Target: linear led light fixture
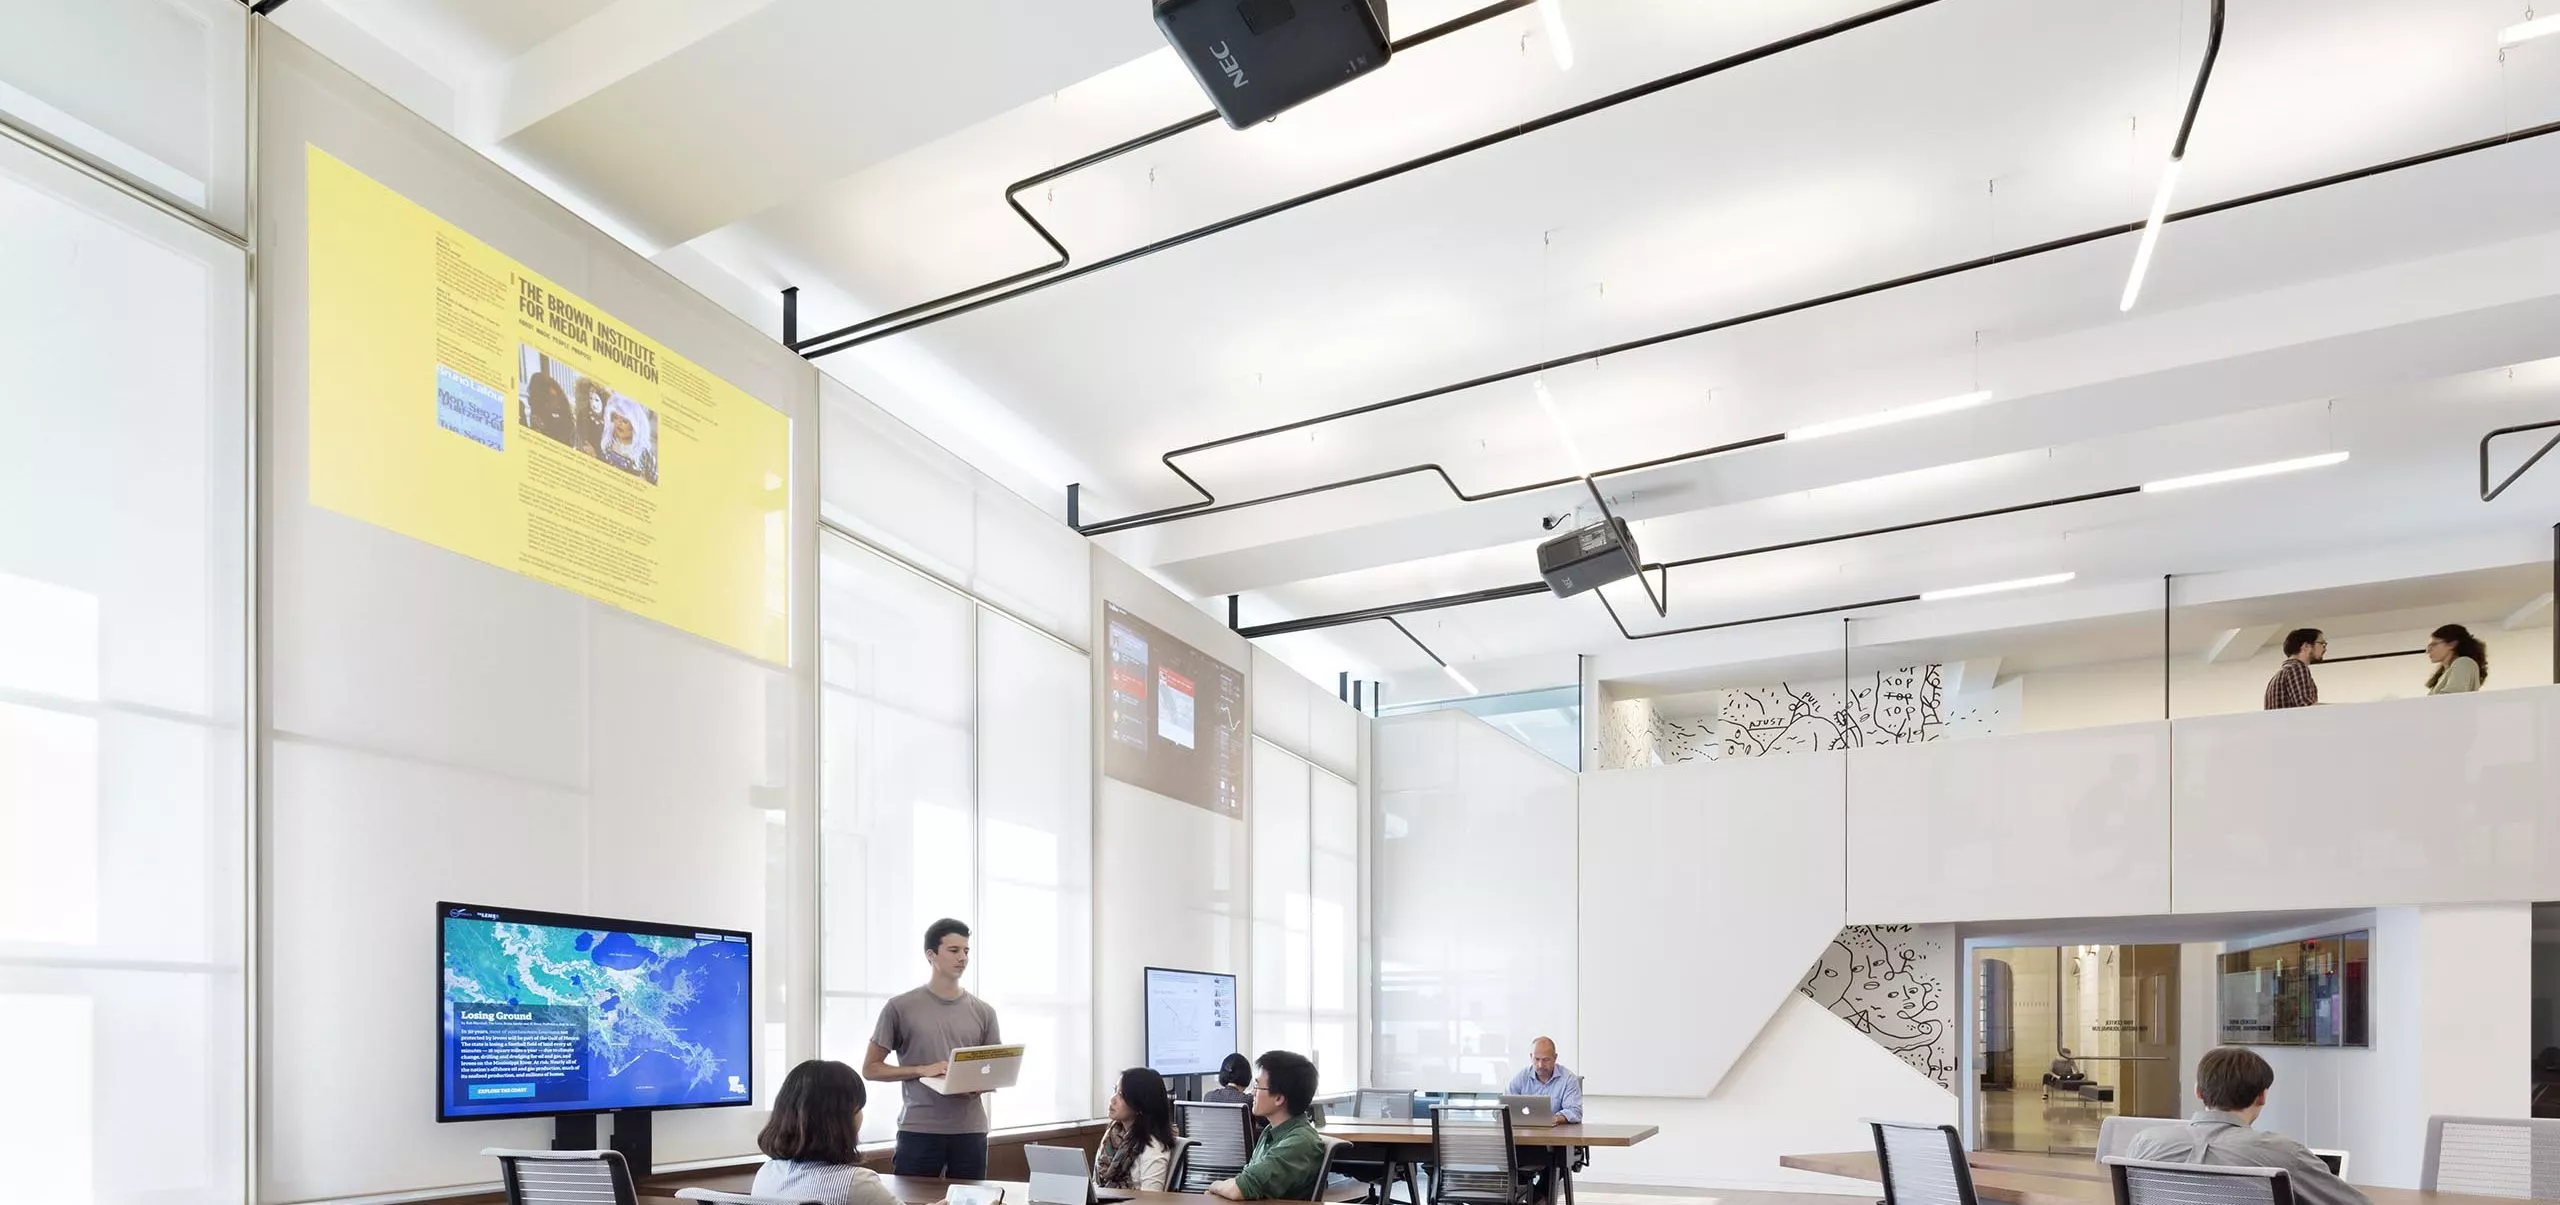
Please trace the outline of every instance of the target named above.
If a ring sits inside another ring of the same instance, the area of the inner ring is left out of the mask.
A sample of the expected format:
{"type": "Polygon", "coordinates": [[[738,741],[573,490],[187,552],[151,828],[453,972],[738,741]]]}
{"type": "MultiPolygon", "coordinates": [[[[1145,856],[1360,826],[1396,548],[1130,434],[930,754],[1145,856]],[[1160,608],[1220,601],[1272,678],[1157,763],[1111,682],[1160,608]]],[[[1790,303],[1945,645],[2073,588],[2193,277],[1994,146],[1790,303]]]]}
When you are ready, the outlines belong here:
{"type": "Polygon", "coordinates": [[[1784,439],[1791,442],[1815,439],[1945,414],[1986,404],[1994,398],[1989,390],[1978,390],[1928,402],[1913,404],[1849,418],[1814,424],[1785,432],[1784,439]]]}
{"type": "Polygon", "coordinates": [[[2032,577],[1923,592],[1919,597],[1923,603],[1963,598],[2064,584],[2075,579],[2076,573],[2063,572],[2032,577]]]}
{"type": "Polygon", "coordinates": [[[1562,0],[1539,0],[1538,5],[1545,34],[1552,56],[1559,71],[1570,71],[1574,64],[1574,52],[1562,9],[1562,0]]]}
{"type": "Polygon", "coordinates": [[[2221,43],[2224,24],[2224,0],[2212,0],[2206,47],[2186,109],[2141,236],[2120,303],[2120,312],[2129,312],[2136,304],[2168,213],[2190,137],[2221,43]]]}
{"type": "Polygon", "coordinates": [[[1386,616],[1387,621],[1423,652],[1458,686],[1471,696],[1480,693],[1462,674],[1433,650],[1399,620],[1392,616],[1386,616]]]}
{"type": "MultiPolygon", "coordinates": [[[[2502,29],[2498,39],[2501,47],[2507,47],[2544,37],[2560,34],[2560,14],[2526,21],[2502,29]]],[[[1542,3],[1552,3],[1552,0],[1542,0],[1542,3]]]]}
{"type": "Polygon", "coordinates": [[[2139,487],[2145,493],[2157,493],[2225,483],[2331,466],[2346,462],[2351,457],[2349,452],[2337,451],[2312,456],[2149,482],[2139,487]]]}
{"type": "MultiPolygon", "coordinates": [[[[2345,462],[2346,453],[2326,454],[2164,480],[2142,486],[2122,486],[1903,523],[1646,564],[1643,569],[1660,574],[1666,590],[1669,570],[2037,511],[2151,492],[2225,483],[2345,462]]],[[[1308,616],[1238,629],[1248,640],[1385,619],[1410,613],[1458,607],[1548,593],[1544,581],[1534,581],[1326,615],[1308,616]]],[[[1806,611],[1705,624],[1640,634],[1627,631],[1622,621],[1618,625],[1627,639],[1644,639],[1919,601],[1922,595],[1910,594],[1806,611]]],[[[2540,425],[2560,428],[2560,420],[2540,425]]]]}

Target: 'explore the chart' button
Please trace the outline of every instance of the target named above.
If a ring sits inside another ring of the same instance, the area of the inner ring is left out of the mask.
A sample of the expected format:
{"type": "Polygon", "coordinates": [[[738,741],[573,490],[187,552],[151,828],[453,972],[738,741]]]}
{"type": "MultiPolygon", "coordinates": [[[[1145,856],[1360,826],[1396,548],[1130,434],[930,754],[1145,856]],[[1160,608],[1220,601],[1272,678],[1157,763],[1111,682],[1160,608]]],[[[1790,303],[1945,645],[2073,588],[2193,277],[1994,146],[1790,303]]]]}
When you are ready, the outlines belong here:
{"type": "Polygon", "coordinates": [[[536,1086],[531,1083],[507,1083],[503,1084],[473,1084],[466,1087],[467,1098],[472,1101],[531,1099],[535,1094],[536,1086]]]}

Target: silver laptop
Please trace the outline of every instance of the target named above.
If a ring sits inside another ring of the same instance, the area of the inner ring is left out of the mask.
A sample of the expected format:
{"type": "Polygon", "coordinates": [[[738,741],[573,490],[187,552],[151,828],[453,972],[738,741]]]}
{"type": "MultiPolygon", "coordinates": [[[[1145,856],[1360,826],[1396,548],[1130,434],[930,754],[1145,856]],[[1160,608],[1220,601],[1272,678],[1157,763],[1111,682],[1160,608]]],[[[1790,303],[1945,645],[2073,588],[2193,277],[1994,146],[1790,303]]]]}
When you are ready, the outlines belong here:
{"type": "Polygon", "coordinates": [[[992,1045],[958,1048],[951,1052],[945,1076],[924,1078],[914,1081],[934,1091],[948,1095],[960,1095],[1014,1087],[1017,1083],[1025,1047],[1021,1045],[992,1045]]]}
{"type": "Polygon", "coordinates": [[[1506,1095],[1501,1098],[1502,1107],[1510,1114],[1513,1128],[1551,1128],[1558,1124],[1551,1097],[1544,1095],[1506,1095]]]}
{"type": "Polygon", "coordinates": [[[1093,1205],[1097,1202],[1120,1202],[1132,1200],[1136,1194],[1125,1190],[1099,1188],[1092,1183],[1082,1148],[1030,1144],[1023,1147],[1028,1167],[1031,1205],[1093,1205]]]}

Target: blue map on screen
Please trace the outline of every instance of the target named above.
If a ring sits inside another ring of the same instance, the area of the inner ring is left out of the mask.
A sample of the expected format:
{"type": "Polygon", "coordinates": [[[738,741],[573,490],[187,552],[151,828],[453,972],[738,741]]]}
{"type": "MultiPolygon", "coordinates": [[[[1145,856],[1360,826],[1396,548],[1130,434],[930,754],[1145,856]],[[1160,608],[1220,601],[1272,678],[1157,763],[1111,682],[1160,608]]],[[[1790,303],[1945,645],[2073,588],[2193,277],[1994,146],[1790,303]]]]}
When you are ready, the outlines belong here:
{"type": "Polygon", "coordinates": [[[665,1108],[749,1103],[751,1095],[751,958],[747,935],[600,922],[591,925],[558,923],[575,919],[446,904],[440,908],[443,931],[441,1068],[443,1083],[440,1116],[446,1119],[635,1108],[665,1108]]]}

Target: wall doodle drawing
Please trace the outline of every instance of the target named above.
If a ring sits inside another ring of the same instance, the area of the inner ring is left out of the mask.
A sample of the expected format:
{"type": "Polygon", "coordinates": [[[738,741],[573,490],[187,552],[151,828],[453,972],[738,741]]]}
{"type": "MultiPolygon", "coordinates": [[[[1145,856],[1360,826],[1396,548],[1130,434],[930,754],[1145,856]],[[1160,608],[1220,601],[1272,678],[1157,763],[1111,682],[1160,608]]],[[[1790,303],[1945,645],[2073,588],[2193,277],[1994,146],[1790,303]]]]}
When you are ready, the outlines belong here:
{"type": "Polygon", "coordinates": [[[1950,955],[1953,926],[1852,926],[1841,931],[1807,975],[1800,990],[1951,1093],[1956,1075],[1955,1014],[1950,955]]]}

